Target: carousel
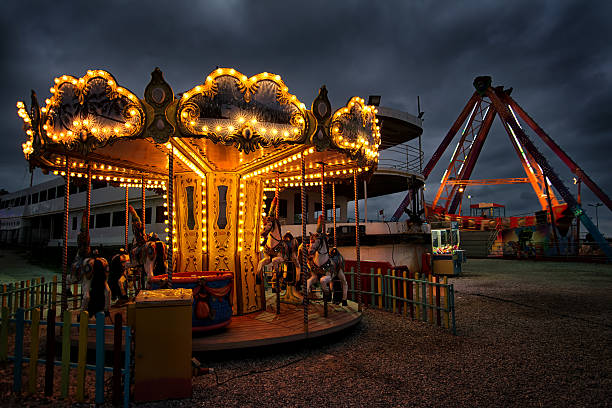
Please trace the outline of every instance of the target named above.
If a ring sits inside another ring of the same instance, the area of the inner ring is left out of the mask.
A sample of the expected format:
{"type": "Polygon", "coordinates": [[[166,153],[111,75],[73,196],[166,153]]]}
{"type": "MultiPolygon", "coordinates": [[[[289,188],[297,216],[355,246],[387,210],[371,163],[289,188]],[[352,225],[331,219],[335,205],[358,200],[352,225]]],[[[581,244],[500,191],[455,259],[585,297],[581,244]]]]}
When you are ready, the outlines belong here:
{"type": "MultiPolygon", "coordinates": [[[[96,269],[105,269],[112,298],[118,299],[114,310],[131,303],[126,288],[128,276],[138,276],[139,287],[150,289],[169,287],[191,288],[194,295],[192,323],[195,331],[210,330],[209,335],[194,337],[193,349],[208,350],[275,343],[326,334],[351,326],[361,320],[361,290],[359,237],[357,233],[355,254],[340,254],[336,248],[336,210],[328,221],[323,210],[315,234],[307,234],[306,192],[319,189],[324,209],[326,201],[335,204],[335,191],[338,184],[353,184],[357,201],[359,182],[370,177],[378,164],[380,133],[375,109],[356,96],[334,112],[323,85],[309,110],[288,88],[279,75],[264,72],[250,77],[230,68],[219,68],[210,73],[201,84],[176,95],[156,67],[141,99],[120,84],[109,72],[89,69],[83,77],[57,76],[43,105],[32,91],[30,108],[20,101],[17,106],[27,137],[22,150],[31,167],[66,178],[62,288],[62,309],[67,309],[71,286],[81,283],[85,306],[96,269]],[[125,190],[125,249],[107,262],[89,248],[89,213],[92,181],[99,180],[125,190]],[[70,204],[69,188],[76,183],[87,185],[87,200],[75,259],[69,259],[67,248],[70,204]],[[283,234],[278,212],[278,194],[287,188],[301,195],[302,237],[283,234]],[[165,198],[166,236],[145,232],[145,190],[155,190],[165,198]],[[354,301],[349,301],[344,257],[356,259],[355,287],[350,288],[354,301]],[[128,190],[136,188],[142,190],[142,215],[128,205],[128,190]],[[335,226],[328,235],[326,223],[335,226]]],[[[359,232],[358,205],[354,215],[359,232]]]]}

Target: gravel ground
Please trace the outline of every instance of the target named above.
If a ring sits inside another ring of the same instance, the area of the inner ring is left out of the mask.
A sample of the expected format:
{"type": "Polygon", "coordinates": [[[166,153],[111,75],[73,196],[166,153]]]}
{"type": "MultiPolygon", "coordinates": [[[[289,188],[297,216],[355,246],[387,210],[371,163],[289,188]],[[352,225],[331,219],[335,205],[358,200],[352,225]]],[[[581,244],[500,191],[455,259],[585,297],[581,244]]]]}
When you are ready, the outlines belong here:
{"type": "MultiPolygon", "coordinates": [[[[426,323],[416,322],[378,310],[366,310],[361,324],[351,330],[323,339],[283,346],[236,352],[196,355],[204,365],[215,368],[216,373],[194,378],[194,395],[193,399],[141,404],[147,407],[177,406],[248,407],[276,406],[291,407],[345,406],[350,407],[373,406],[519,406],[612,406],[612,267],[607,265],[495,260],[468,260],[463,277],[452,279],[456,289],[457,336],[426,323]]],[[[2,394],[0,405],[28,405],[2,394]]]]}

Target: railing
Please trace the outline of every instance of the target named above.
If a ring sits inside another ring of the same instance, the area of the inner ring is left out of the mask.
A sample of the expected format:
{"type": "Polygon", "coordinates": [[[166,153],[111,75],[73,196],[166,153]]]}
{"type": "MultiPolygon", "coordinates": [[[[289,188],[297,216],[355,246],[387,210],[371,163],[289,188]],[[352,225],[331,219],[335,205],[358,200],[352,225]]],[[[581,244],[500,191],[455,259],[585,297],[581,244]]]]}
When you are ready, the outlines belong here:
{"type": "MultiPolygon", "coordinates": [[[[401,315],[408,316],[412,319],[432,323],[449,329],[452,333],[456,334],[454,294],[454,288],[452,284],[448,284],[446,276],[440,283],[440,278],[432,275],[421,275],[409,271],[407,267],[393,267],[386,262],[361,261],[361,288],[362,302],[367,305],[401,315]]],[[[349,286],[350,300],[357,301],[355,261],[347,260],[345,273],[349,286]]]]}
{"type": "MultiPolygon", "coordinates": [[[[55,275],[52,280],[47,282],[43,277],[35,279],[6,284],[1,284],[0,289],[1,305],[8,308],[10,317],[14,317],[18,309],[23,309],[25,314],[26,319],[31,317],[32,310],[42,307],[45,308],[54,308],[61,302],[61,295],[58,289],[58,280],[55,275]]],[[[66,287],[72,291],[72,295],[67,297],[69,307],[76,309],[80,307],[82,298],[81,288],[81,284],[74,284],[66,287]]]]}
{"type": "Polygon", "coordinates": [[[414,173],[421,173],[423,164],[424,155],[417,145],[413,145],[409,142],[390,147],[380,151],[380,154],[378,166],[397,169],[414,173]]]}
{"type": "MultiPolygon", "coordinates": [[[[454,292],[454,286],[447,283],[447,277],[440,278],[433,275],[422,275],[410,272],[406,266],[394,267],[386,262],[360,261],[361,274],[361,294],[363,304],[376,308],[409,317],[414,320],[425,321],[448,329],[456,335],[454,292]]],[[[349,288],[349,298],[353,301],[358,301],[358,293],[356,289],[356,282],[355,261],[345,260],[345,274],[349,288]]],[[[275,290],[275,281],[272,273],[267,271],[266,288],[275,290]]],[[[313,292],[317,293],[321,290],[313,288],[313,292]]]]}
{"type": "Polygon", "coordinates": [[[76,402],[85,402],[86,370],[95,371],[95,404],[104,404],[104,372],[112,372],[112,399],[114,404],[118,404],[122,401],[121,394],[123,390],[123,407],[129,407],[131,356],[132,339],[130,326],[122,326],[122,314],[116,314],[114,325],[105,325],[105,314],[101,312],[95,315],[95,324],[88,324],[89,318],[87,311],[80,312],[78,323],[72,322],[72,312],[68,310],[64,312],[62,321],[56,321],[55,308],[47,309],[47,320],[41,320],[42,312],[38,307],[31,310],[31,320],[25,320],[25,309],[18,308],[13,319],[9,318],[9,307],[2,307],[2,317],[0,329],[0,361],[10,361],[14,364],[13,379],[13,392],[22,393],[22,371],[24,362],[29,363],[27,392],[31,394],[37,392],[38,364],[44,364],[44,396],[52,396],[55,390],[54,385],[55,366],[61,366],[60,394],[62,398],[67,398],[69,393],[70,369],[76,369],[76,402]],[[108,328],[114,331],[113,349],[114,362],[112,367],[105,367],[105,332],[108,328]],[[95,329],[95,364],[87,364],[88,329],[95,329]],[[71,362],[70,356],[71,344],[71,328],[78,328],[78,362],[71,362]],[[61,360],[55,359],[56,341],[56,327],[61,327],[61,360]],[[39,346],[41,329],[46,335],[45,359],[39,359],[39,346]],[[26,326],[29,326],[29,358],[24,355],[24,339],[26,332],[26,326]],[[11,351],[9,347],[9,333],[14,333],[14,344],[11,351]],[[124,359],[123,368],[121,363],[122,339],[124,343],[124,359]],[[123,387],[120,385],[123,378],[123,387]]]}

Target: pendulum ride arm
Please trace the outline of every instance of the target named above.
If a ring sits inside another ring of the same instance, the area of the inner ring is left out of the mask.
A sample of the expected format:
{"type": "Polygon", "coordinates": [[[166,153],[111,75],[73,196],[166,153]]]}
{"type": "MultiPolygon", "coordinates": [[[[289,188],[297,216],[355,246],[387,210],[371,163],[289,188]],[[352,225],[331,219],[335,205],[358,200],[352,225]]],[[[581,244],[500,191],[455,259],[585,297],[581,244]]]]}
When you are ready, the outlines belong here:
{"type": "MultiPolygon", "coordinates": [[[[480,127],[477,137],[469,152],[466,162],[458,178],[460,180],[468,180],[470,177],[483,146],[492,124],[496,114],[495,109],[488,109],[483,122],[480,127]]],[[[449,198],[454,195],[452,203],[448,209],[448,213],[454,214],[463,196],[465,189],[462,191],[458,190],[458,185],[454,184],[452,193],[449,198]]]]}
{"type": "Polygon", "coordinates": [[[502,119],[503,125],[507,132],[511,142],[523,167],[529,181],[533,188],[542,209],[546,211],[548,205],[543,187],[540,186],[540,181],[545,182],[542,174],[541,181],[536,172],[540,167],[534,167],[535,162],[531,157],[530,161],[527,154],[522,148],[508,123],[502,119]]]}
{"type": "Polygon", "coordinates": [[[592,235],[608,259],[608,261],[612,261],[612,249],[598,229],[582,209],[573,196],[552,168],[544,156],[539,151],[535,145],[513,119],[507,106],[493,88],[488,87],[485,92],[502,119],[509,125],[518,139],[520,144],[528,151],[542,170],[545,177],[549,179],[552,185],[554,186],[576,216],[580,219],[583,224],[592,235]]]}
{"type": "MultiPolygon", "coordinates": [[[[434,153],[425,167],[422,174],[426,180],[427,178],[458,131],[467,118],[474,109],[477,103],[481,101],[481,99],[476,92],[475,92],[465,106],[459,116],[450,129],[440,145],[434,153]]],[[[403,213],[405,208],[408,206],[411,200],[411,194],[409,190],[390,220],[392,222],[397,222],[403,213]]]]}
{"type": "Polygon", "coordinates": [[[474,108],[477,102],[481,99],[477,93],[475,92],[470,99],[449,131],[427,164],[423,171],[424,178],[427,179],[429,175],[448,146],[461,126],[465,121],[470,113],[474,108]]]}
{"type": "Polygon", "coordinates": [[[479,98],[473,108],[459,140],[452,155],[451,159],[447,168],[443,174],[440,185],[432,202],[432,208],[438,207],[438,202],[441,198],[443,193],[446,195],[442,198],[445,201],[444,210],[448,210],[449,201],[455,191],[454,185],[448,185],[449,179],[453,180],[457,179],[467,159],[467,157],[475,141],[475,130],[479,129],[481,122],[477,121],[478,123],[475,129],[474,124],[475,118],[480,114],[482,118],[482,98],[479,98]],[[473,137],[466,149],[465,143],[468,135],[473,137]],[[460,155],[462,156],[460,160],[460,155]]]}
{"type": "Polygon", "coordinates": [[[533,130],[557,155],[581,181],[583,181],[600,200],[612,211],[612,201],[603,190],[601,190],[597,184],[564,152],[546,133],[516,102],[515,100],[508,95],[503,95],[502,99],[506,104],[510,105],[533,130]]]}

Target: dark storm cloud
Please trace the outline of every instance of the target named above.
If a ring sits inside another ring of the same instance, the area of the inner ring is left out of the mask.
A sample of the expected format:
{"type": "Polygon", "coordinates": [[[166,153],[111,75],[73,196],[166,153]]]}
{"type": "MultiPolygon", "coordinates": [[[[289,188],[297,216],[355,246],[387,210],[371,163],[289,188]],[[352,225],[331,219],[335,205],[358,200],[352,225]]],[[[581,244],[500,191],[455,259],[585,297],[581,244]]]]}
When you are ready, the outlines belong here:
{"type": "MultiPolygon", "coordinates": [[[[416,95],[420,95],[425,116],[423,144],[427,161],[473,92],[472,81],[476,75],[492,75],[494,84],[514,87],[513,98],[607,191],[612,191],[612,178],[608,169],[610,130],[612,51],[609,43],[612,33],[606,20],[612,10],[609,2],[529,1],[495,2],[380,2],[362,1],[256,2],[242,1],[176,2],[33,2],[3,2],[1,9],[1,40],[3,58],[0,73],[3,95],[0,105],[3,126],[3,148],[0,152],[0,186],[14,191],[30,182],[21,152],[23,137],[19,119],[14,112],[17,99],[29,101],[29,90],[33,87],[44,101],[54,77],[66,73],[80,76],[89,68],[107,69],[120,83],[141,96],[154,66],[160,66],[176,93],[196,85],[216,66],[232,66],[247,74],[268,71],[281,74],[292,92],[309,106],[320,85],[327,84],[333,104],[338,106],[354,95],[382,94],[382,105],[416,113],[416,95]]],[[[522,169],[503,129],[498,124],[490,135],[473,175],[479,178],[523,176],[522,169]]],[[[511,214],[532,211],[538,207],[528,186],[499,186],[474,191],[488,195],[482,200],[506,203],[511,214]]],[[[428,180],[427,196],[433,195],[451,152],[447,152],[428,180]]],[[[573,178],[560,161],[550,160],[565,181],[573,178]]],[[[585,191],[584,200],[596,201],[596,197],[585,191]]],[[[393,213],[394,207],[385,201],[386,213],[393,213]]],[[[612,222],[606,209],[607,223],[612,231],[612,222]]]]}

